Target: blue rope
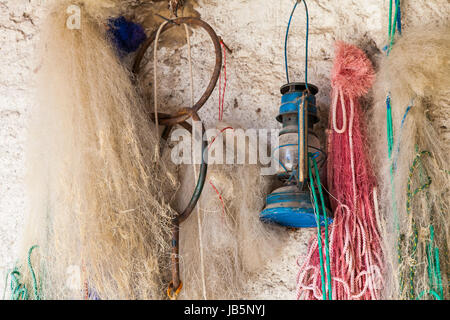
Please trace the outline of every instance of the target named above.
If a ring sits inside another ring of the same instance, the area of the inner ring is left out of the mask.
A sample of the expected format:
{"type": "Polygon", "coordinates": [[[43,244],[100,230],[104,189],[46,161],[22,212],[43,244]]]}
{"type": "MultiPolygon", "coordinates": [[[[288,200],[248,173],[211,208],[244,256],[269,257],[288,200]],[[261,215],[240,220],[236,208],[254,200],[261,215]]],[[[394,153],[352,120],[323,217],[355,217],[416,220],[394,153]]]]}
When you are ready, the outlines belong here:
{"type": "Polygon", "coordinates": [[[291,82],[289,80],[288,64],[287,51],[288,38],[291,21],[296,8],[298,4],[298,2],[296,1],[290,16],[286,31],[285,40],[284,52],[285,58],[285,67],[287,83],[291,82]]]}
{"type": "Polygon", "coordinates": [[[305,6],[306,20],[306,28],[305,47],[305,84],[307,90],[308,88],[308,52],[309,32],[309,17],[308,8],[306,2],[306,0],[303,0],[304,6],[305,6]]]}
{"type": "Polygon", "coordinates": [[[114,45],[119,56],[122,58],[128,54],[134,52],[138,49],[142,42],[147,39],[144,28],[141,25],[128,20],[123,16],[115,18],[108,19],[108,35],[114,45]]]}
{"type": "Polygon", "coordinates": [[[401,15],[401,9],[400,0],[396,0],[397,4],[397,14],[396,18],[397,30],[399,33],[400,36],[402,32],[401,15]]]}
{"type": "Polygon", "coordinates": [[[386,99],[387,123],[387,133],[388,147],[388,151],[389,159],[391,158],[393,146],[393,132],[392,115],[391,102],[390,93],[389,93],[386,99]]]}
{"type": "Polygon", "coordinates": [[[412,106],[412,102],[406,109],[402,119],[401,122],[401,127],[402,129],[407,115],[412,106]]]}
{"type": "MultiPolygon", "coordinates": [[[[304,3],[306,15],[306,30],[305,51],[305,83],[307,89],[308,87],[307,75],[308,71],[308,53],[309,31],[309,17],[308,8],[305,0],[302,0],[303,4],[304,3]]],[[[285,67],[287,83],[289,84],[290,83],[289,78],[288,61],[287,54],[287,48],[289,31],[293,15],[298,4],[298,1],[296,1],[294,6],[291,12],[286,31],[285,40],[284,52],[285,60],[285,67]]]]}
{"type": "Polygon", "coordinates": [[[400,145],[402,134],[402,130],[408,114],[413,104],[413,101],[411,101],[411,103],[406,109],[404,113],[403,117],[401,121],[400,131],[400,135],[397,142],[397,152],[394,157],[393,164],[393,172],[395,172],[398,158],[400,151],[400,145]]]}

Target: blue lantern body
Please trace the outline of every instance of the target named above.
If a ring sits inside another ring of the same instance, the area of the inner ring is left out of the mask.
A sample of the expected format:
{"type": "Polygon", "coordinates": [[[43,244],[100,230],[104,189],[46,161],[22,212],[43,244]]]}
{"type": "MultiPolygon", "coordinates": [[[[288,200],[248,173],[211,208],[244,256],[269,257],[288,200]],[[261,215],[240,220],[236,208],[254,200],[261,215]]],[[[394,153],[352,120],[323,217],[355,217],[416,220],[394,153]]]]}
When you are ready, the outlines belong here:
{"type": "MultiPolygon", "coordinates": [[[[277,173],[279,180],[285,184],[274,191],[266,197],[266,206],[260,215],[261,220],[289,227],[300,228],[317,227],[315,213],[308,186],[308,152],[316,152],[320,147],[320,142],[312,130],[314,123],[318,122],[315,94],[319,91],[316,86],[308,84],[308,91],[304,83],[290,83],[281,87],[282,99],[279,114],[276,118],[283,126],[279,136],[278,159],[280,167],[277,173]]],[[[332,223],[332,219],[328,217],[328,224],[332,223]]],[[[319,223],[324,224],[322,215],[319,223]]]]}

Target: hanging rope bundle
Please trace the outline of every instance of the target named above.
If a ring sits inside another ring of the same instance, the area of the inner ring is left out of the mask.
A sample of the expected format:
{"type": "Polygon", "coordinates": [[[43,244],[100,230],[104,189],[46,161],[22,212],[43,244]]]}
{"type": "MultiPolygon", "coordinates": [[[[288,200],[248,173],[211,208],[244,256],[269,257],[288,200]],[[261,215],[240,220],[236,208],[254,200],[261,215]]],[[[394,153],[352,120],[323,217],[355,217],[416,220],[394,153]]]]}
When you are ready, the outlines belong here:
{"type": "Polygon", "coordinates": [[[384,57],[381,63],[375,94],[376,101],[371,116],[371,130],[377,138],[373,143],[380,177],[381,197],[381,210],[383,245],[386,255],[387,267],[385,275],[387,282],[384,294],[385,298],[398,299],[444,299],[448,292],[448,287],[440,284],[445,284],[448,277],[448,260],[449,228],[448,222],[450,177],[448,161],[445,156],[450,152],[448,125],[450,94],[449,90],[450,80],[448,73],[450,57],[449,27],[437,27],[424,26],[417,30],[407,30],[396,42],[388,56],[384,57]]]}
{"type": "MultiPolygon", "coordinates": [[[[174,212],[168,203],[179,185],[174,172],[162,161],[167,155],[158,156],[153,147],[159,143],[159,138],[143,107],[144,103],[131,80],[131,74],[121,63],[109,38],[106,21],[117,15],[119,1],[70,0],[47,2],[48,14],[43,21],[41,39],[41,67],[38,74],[36,105],[32,110],[27,151],[29,208],[30,212],[25,226],[22,260],[26,260],[26,253],[32,244],[39,244],[39,256],[34,266],[42,288],[41,299],[82,299],[90,295],[102,299],[157,299],[163,297],[166,258],[170,251],[170,223],[174,212]],[[67,26],[69,5],[77,5],[81,10],[80,28],[67,26]]],[[[29,287],[32,280],[25,274],[23,281],[29,287]]]]}
{"type": "Polygon", "coordinates": [[[362,96],[370,89],[374,78],[374,73],[371,63],[360,49],[339,41],[336,45],[336,54],[332,77],[332,105],[330,111],[330,131],[328,139],[328,183],[334,215],[334,221],[331,227],[330,248],[331,271],[326,271],[327,277],[323,277],[319,271],[319,265],[322,258],[319,248],[320,243],[312,238],[305,261],[300,267],[297,283],[297,298],[312,299],[320,299],[326,296],[324,290],[331,294],[333,299],[378,299],[380,294],[383,266],[380,239],[376,217],[376,182],[366,150],[366,142],[362,112],[357,99],[362,96]],[[327,282],[325,287],[323,281],[327,282]]]}
{"type": "Polygon", "coordinates": [[[395,39],[395,35],[396,29],[398,33],[400,36],[402,32],[401,19],[401,7],[400,0],[390,0],[389,3],[389,18],[388,37],[389,41],[388,45],[382,50],[385,50],[388,56],[392,49],[395,39]]]}

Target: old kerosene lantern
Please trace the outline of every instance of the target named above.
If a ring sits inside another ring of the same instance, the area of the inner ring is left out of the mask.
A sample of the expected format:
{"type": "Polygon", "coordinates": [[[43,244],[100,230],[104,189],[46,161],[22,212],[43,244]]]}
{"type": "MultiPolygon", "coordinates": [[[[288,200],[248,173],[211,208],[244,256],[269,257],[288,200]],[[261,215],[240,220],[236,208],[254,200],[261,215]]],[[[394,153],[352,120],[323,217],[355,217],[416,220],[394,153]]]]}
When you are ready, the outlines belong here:
{"type": "MultiPolygon", "coordinates": [[[[316,218],[309,185],[308,154],[316,154],[321,152],[319,140],[313,131],[313,125],[319,121],[315,101],[315,95],[319,91],[316,86],[308,83],[308,91],[305,84],[296,82],[287,84],[281,87],[282,98],[279,113],[276,119],[283,124],[279,136],[279,144],[276,156],[280,165],[277,173],[277,177],[283,185],[275,190],[266,197],[266,206],[260,215],[261,219],[289,227],[300,228],[317,227],[316,218]]],[[[333,221],[328,217],[328,224],[333,221]]],[[[323,224],[323,216],[319,217],[323,224]]]]}
{"type": "MultiPolygon", "coordinates": [[[[287,28],[285,46],[285,59],[287,84],[283,85],[280,90],[282,95],[279,115],[275,118],[283,125],[279,135],[279,145],[273,152],[280,165],[276,175],[281,185],[266,197],[266,205],[259,217],[264,221],[272,222],[280,225],[297,228],[317,227],[317,220],[322,225],[325,221],[324,216],[319,214],[312,195],[316,193],[316,187],[308,182],[312,181],[311,171],[309,166],[311,157],[319,157],[318,161],[323,163],[326,159],[325,153],[321,150],[319,140],[313,131],[313,126],[318,120],[315,95],[319,92],[318,88],[314,85],[307,83],[307,57],[308,21],[307,19],[305,82],[289,82],[289,78],[287,62],[287,42],[290,23],[298,1],[291,14],[287,28]]],[[[326,223],[331,223],[333,219],[327,218],[326,223]]],[[[307,7],[305,2],[305,7],[308,19],[307,7]]]]}

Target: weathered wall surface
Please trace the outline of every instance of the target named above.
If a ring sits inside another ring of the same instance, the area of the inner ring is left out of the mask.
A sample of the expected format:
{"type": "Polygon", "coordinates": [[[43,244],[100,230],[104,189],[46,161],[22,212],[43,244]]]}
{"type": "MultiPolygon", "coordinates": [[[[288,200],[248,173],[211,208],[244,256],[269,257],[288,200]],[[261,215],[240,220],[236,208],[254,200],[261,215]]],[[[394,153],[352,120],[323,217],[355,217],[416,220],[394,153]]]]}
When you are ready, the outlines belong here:
{"type": "MultiPolygon", "coordinates": [[[[234,53],[227,55],[227,85],[224,120],[244,127],[259,128],[275,128],[277,124],[274,118],[277,113],[280,98],[279,87],[286,82],[284,71],[283,48],[286,25],[294,0],[201,0],[197,1],[187,0],[204,20],[211,24],[234,53]]],[[[26,197],[24,189],[24,148],[26,141],[27,112],[33,107],[33,74],[39,64],[35,55],[35,47],[39,34],[39,20],[42,15],[42,0],[0,0],[0,280],[1,289],[8,268],[13,266],[26,208],[26,197]]],[[[310,41],[308,81],[319,87],[318,102],[320,113],[326,118],[329,103],[330,83],[329,78],[333,56],[333,43],[337,40],[343,40],[362,46],[375,62],[387,40],[388,0],[309,0],[310,28],[310,41]]],[[[290,234],[290,239],[277,261],[271,261],[259,275],[249,283],[247,297],[254,298],[291,299],[295,296],[296,259],[304,253],[313,230],[299,230],[290,234]]],[[[162,48],[159,53],[159,96],[162,104],[168,110],[187,105],[189,100],[189,84],[185,45],[176,49],[173,44],[162,48]]],[[[403,0],[402,7],[404,28],[432,23],[437,24],[448,23],[450,15],[449,0],[419,1],[403,0]]],[[[304,81],[304,69],[305,15],[302,3],[297,9],[291,29],[289,46],[290,81],[304,81]]],[[[206,35],[195,29],[192,36],[195,88],[196,97],[200,96],[208,81],[213,65],[212,48],[206,35]]],[[[218,112],[218,89],[201,110],[200,115],[206,122],[207,126],[213,126],[216,121],[218,112]]],[[[323,120],[318,126],[318,130],[327,123],[323,120]]],[[[152,68],[150,64],[146,68],[151,76],[152,68]]]]}
{"type": "Polygon", "coordinates": [[[24,185],[24,150],[26,135],[26,127],[27,111],[33,106],[32,93],[32,75],[37,65],[34,56],[34,46],[38,32],[37,19],[40,4],[36,1],[21,1],[0,1],[0,271],[2,294],[6,271],[13,266],[26,208],[24,185]]]}

